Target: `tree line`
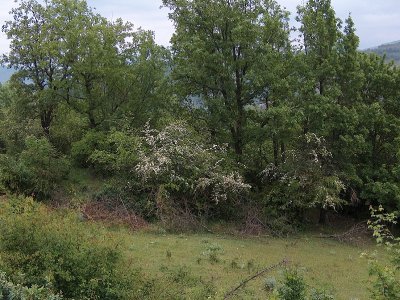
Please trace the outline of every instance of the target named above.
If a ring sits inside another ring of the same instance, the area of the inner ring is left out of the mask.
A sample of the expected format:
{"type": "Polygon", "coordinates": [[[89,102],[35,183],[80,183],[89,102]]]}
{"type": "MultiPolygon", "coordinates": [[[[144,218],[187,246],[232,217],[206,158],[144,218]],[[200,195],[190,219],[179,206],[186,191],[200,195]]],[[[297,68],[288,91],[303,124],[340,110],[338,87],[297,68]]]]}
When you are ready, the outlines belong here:
{"type": "Polygon", "coordinates": [[[160,219],[170,224],[193,215],[209,220],[242,220],[252,211],[268,226],[302,224],[309,209],[320,209],[320,222],[325,222],[327,211],[351,208],[355,213],[363,211],[366,204],[380,204],[390,211],[400,208],[399,160],[400,126],[400,71],[396,66],[375,55],[360,52],[356,27],[350,15],[343,21],[337,17],[330,0],[310,0],[299,6],[295,17],[300,25],[296,30],[289,26],[290,14],[275,0],[162,0],[176,29],[169,48],[156,45],[152,32],[134,28],[132,24],[122,20],[110,21],[98,14],[83,0],[51,0],[44,3],[34,0],[20,0],[2,29],[10,41],[10,51],[2,57],[1,63],[16,70],[10,81],[0,88],[0,189],[48,200],[56,189],[65,189],[72,169],[87,169],[106,184],[93,198],[98,200],[123,199],[132,210],[148,219],[160,219]]]}

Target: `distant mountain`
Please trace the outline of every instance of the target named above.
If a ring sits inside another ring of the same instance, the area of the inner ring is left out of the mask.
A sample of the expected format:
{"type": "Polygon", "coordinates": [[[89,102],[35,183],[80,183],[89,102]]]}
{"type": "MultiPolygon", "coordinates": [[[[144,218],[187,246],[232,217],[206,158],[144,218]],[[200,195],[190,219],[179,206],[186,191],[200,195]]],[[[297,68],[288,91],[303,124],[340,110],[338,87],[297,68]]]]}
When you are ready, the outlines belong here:
{"type": "Polygon", "coordinates": [[[11,76],[14,72],[14,70],[5,68],[0,66],[0,83],[3,83],[9,80],[11,76]]]}
{"type": "Polygon", "coordinates": [[[371,48],[364,50],[364,52],[371,53],[375,53],[381,56],[385,55],[386,53],[386,59],[388,62],[391,61],[395,61],[396,64],[400,65],[400,41],[396,41],[396,42],[389,43],[381,45],[377,47],[371,48]]]}

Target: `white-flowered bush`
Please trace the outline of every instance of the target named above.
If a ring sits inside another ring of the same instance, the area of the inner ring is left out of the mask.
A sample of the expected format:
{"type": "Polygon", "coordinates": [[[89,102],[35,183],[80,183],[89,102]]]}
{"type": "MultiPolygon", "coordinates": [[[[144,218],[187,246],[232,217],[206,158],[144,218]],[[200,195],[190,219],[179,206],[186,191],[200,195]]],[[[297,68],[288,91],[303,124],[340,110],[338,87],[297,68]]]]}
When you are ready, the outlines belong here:
{"type": "Polygon", "coordinates": [[[103,150],[98,150],[89,158],[93,162],[102,165],[104,169],[121,175],[121,178],[128,178],[125,184],[134,187],[140,186],[141,191],[147,194],[151,201],[156,205],[161,201],[193,213],[209,212],[211,208],[223,204],[230,204],[239,202],[242,198],[251,188],[236,170],[235,164],[229,161],[226,145],[215,145],[206,141],[186,124],[180,122],[171,124],[160,130],[153,129],[147,124],[139,136],[129,132],[114,132],[109,135],[109,145],[103,150]]]}
{"type": "Polygon", "coordinates": [[[272,164],[268,166],[261,174],[265,182],[273,187],[267,197],[267,204],[277,207],[282,211],[290,212],[315,207],[326,209],[337,209],[343,202],[340,198],[340,194],[345,188],[344,184],[339,178],[330,168],[330,163],[332,156],[331,152],[327,148],[325,139],[312,133],[308,133],[298,138],[303,147],[295,151],[287,151],[285,162],[278,166],[272,164]]]}
{"type": "Polygon", "coordinates": [[[136,172],[144,182],[166,186],[169,194],[175,198],[181,198],[207,201],[214,204],[231,200],[237,200],[250,189],[250,185],[246,184],[240,174],[228,167],[226,147],[222,146],[214,145],[209,146],[196,136],[195,132],[191,130],[183,123],[174,123],[160,131],[151,129],[147,126],[143,132],[142,145],[139,155],[138,163],[135,168],[136,172]]]}

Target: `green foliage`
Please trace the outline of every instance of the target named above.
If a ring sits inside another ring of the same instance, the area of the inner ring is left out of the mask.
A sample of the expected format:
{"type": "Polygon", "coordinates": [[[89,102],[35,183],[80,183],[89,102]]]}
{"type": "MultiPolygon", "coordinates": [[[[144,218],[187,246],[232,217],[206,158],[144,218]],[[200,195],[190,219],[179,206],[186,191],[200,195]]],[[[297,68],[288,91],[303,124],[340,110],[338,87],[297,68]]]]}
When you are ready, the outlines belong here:
{"type": "Polygon", "coordinates": [[[33,188],[32,193],[45,196],[50,194],[67,174],[69,166],[67,161],[57,153],[55,149],[46,138],[41,138],[39,139],[31,137],[26,140],[26,144],[25,149],[20,153],[19,160],[22,165],[26,167],[32,179],[33,188]]]}
{"type": "Polygon", "coordinates": [[[29,288],[18,284],[13,284],[12,282],[8,281],[6,276],[4,273],[0,273],[0,293],[1,299],[6,300],[23,300],[27,299],[32,300],[60,300],[63,298],[59,295],[55,295],[49,290],[45,288],[35,286],[35,285],[29,288]]]}
{"type": "Polygon", "coordinates": [[[138,162],[140,147],[140,139],[135,135],[120,131],[112,131],[107,136],[104,142],[103,147],[99,147],[92,152],[88,159],[96,168],[105,172],[113,172],[123,176],[131,176],[129,174],[138,162]]]}
{"type": "MultiPolygon", "coordinates": [[[[282,281],[281,281],[276,290],[276,294],[278,298],[282,300],[293,300],[297,299],[302,300],[335,300],[334,296],[326,290],[324,289],[309,288],[304,279],[302,275],[297,269],[286,269],[284,272],[282,281]]],[[[271,288],[267,288],[267,292],[275,289],[273,284],[271,288]]]]}
{"type": "Polygon", "coordinates": [[[381,300],[398,299],[400,296],[400,290],[399,286],[400,282],[399,283],[397,272],[395,267],[391,266],[383,266],[376,263],[371,263],[370,265],[369,274],[375,278],[370,288],[371,299],[377,300],[381,300]]]}
{"type": "Polygon", "coordinates": [[[275,72],[280,74],[283,67],[282,62],[289,48],[289,36],[288,13],[277,2],[260,0],[245,2],[237,0],[231,1],[215,1],[200,0],[190,1],[164,0],[162,4],[171,9],[170,19],[174,22],[176,30],[171,40],[174,54],[172,76],[177,82],[178,94],[189,101],[189,106],[195,107],[193,118],[195,121],[197,115],[201,115],[208,130],[221,139],[229,135],[227,140],[240,161],[246,143],[245,134],[245,127],[248,118],[245,107],[251,105],[268,98],[268,91],[277,87],[276,78],[271,78],[275,72]],[[190,104],[191,100],[198,104],[190,104]]]}
{"type": "Polygon", "coordinates": [[[72,158],[79,166],[84,167],[92,166],[89,159],[94,152],[99,149],[103,148],[106,141],[106,134],[102,132],[92,131],[88,131],[82,138],[82,139],[72,144],[71,153],[72,158]]]}
{"type": "MultiPolygon", "coordinates": [[[[83,117],[86,124],[93,129],[100,126],[107,128],[122,116],[130,116],[134,113],[139,122],[144,122],[145,118],[160,118],[160,112],[168,112],[165,97],[161,98],[160,94],[168,89],[165,79],[169,52],[155,44],[153,33],[139,29],[134,33],[132,23],[124,23],[120,18],[111,22],[97,13],[83,0],[57,0],[42,2],[35,0],[20,0],[17,7],[13,8],[11,12],[13,18],[5,23],[3,30],[11,42],[9,54],[3,55],[1,63],[17,70],[14,77],[21,91],[23,90],[26,97],[21,97],[18,102],[26,108],[20,111],[27,118],[38,118],[45,134],[49,135],[51,130],[53,135],[68,134],[57,126],[62,121],[66,127],[73,120],[63,120],[64,116],[60,116],[60,108],[67,103],[69,108],[83,117]],[[26,109],[28,105],[32,109],[26,109]],[[57,128],[53,128],[55,122],[57,128]]],[[[82,120],[77,120],[78,115],[69,114],[75,118],[75,122],[82,126],[82,120]]]]}
{"type": "Polygon", "coordinates": [[[25,142],[25,149],[20,153],[19,157],[15,158],[7,155],[0,155],[1,164],[0,165],[0,180],[3,185],[12,192],[21,193],[27,195],[34,195],[40,198],[49,196],[65,177],[68,173],[69,165],[66,159],[60,156],[46,138],[42,138],[28,137],[25,142]]]}
{"type": "Polygon", "coordinates": [[[278,289],[278,294],[280,299],[285,300],[306,300],[306,295],[307,287],[305,282],[303,278],[296,269],[287,269],[284,273],[284,278],[282,284],[278,289]]]}
{"type": "Polygon", "coordinates": [[[109,180],[97,192],[92,195],[93,200],[109,205],[110,209],[113,207],[120,206],[122,200],[124,206],[128,209],[148,220],[156,220],[156,204],[150,192],[151,188],[140,184],[140,182],[132,181],[128,181],[124,178],[118,178],[109,180]]]}
{"type": "Polygon", "coordinates": [[[70,153],[71,148],[74,143],[80,141],[86,133],[88,128],[87,123],[84,117],[80,114],[63,103],[59,105],[56,114],[57,117],[54,120],[50,131],[50,135],[49,139],[56,149],[60,151],[65,154],[70,153]]]}
{"type": "Polygon", "coordinates": [[[70,299],[127,299],[135,298],[135,291],[140,288],[141,282],[136,272],[130,270],[128,266],[124,266],[121,260],[121,254],[115,241],[97,229],[79,222],[77,217],[73,215],[66,217],[59,216],[28,198],[17,198],[11,200],[9,204],[2,204],[0,219],[0,236],[1,267],[15,281],[28,286],[36,285],[49,287],[53,290],[62,293],[63,297],[70,299]]]}
{"type": "Polygon", "coordinates": [[[25,166],[21,164],[17,160],[12,157],[2,154],[0,154],[0,179],[1,185],[4,189],[12,192],[21,193],[27,193],[31,192],[32,186],[32,181],[31,175],[25,166]]]}
{"type": "Polygon", "coordinates": [[[275,215],[275,218],[283,214],[289,217],[292,222],[296,220],[301,221],[302,217],[301,212],[308,208],[315,207],[326,209],[332,208],[335,209],[341,205],[340,193],[344,190],[344,186],[338,176],[329,173],[326,167],[331,159],[331,153],[327,150],[325,140],[309,133],[305,135],[301,149],[287,153],[286,161],[278,167],[271,165],[263,171],[264,181],[272,184],[271,188],[265,199],[267,210],[266,214],[275,215]],[[275,213],[270,210],[276,209],[275,213]],[[272,205],[268,209],[268,204],[272,205]]]}
{"type": "Polygon", "coordinates": [[[6,153],[13,155],[22,151],[25,145],[26,138],[30,136],[40,136],[42,132],[39,121],[30,119],[25,117],[25,111],[30,110],[29,106],[25,105],[22,100],[28,97],[24,92],[19,89],[19,86],[12,82],[1,86],[0,91],[0,140],[1,148],[0,153],[6,153]]]}
{"type": "Polygon", "coordinates": [[[16,69],[16,73],[6,85],[0,86],[0,189],[47,198],[58,187],[65,172],[65,161],[55,149],[67,155],[79,167],[94,170],[94,176],[109,180],[96,194],[99,201],[125,199],[129,208],[149,218],[170,216],[169,220],[200,221],[192,218],[194,213],[208,219],[244,217],[247,211],[257,211],[262,223],[288,233],[293,223],[302,224],[308,209],[320,208],[322,221],[327,210],[337,210],[350,202],[357,211],[364,203],[381,204],[391,211],[400,208],[400,109],[400,70],[380,57],[359,52],[359,39],[351,15],[342,21],[336,17],[331,0],[308,0],[298,7],[298,42],[290,43],[289,13],[274,0],[233,1],[211,0],[163,0],[163,5],[171,10],[169,16],[176,28],[170,50],[157,45],[152,32],[139,29],[135,31],[132,24],[119,19],[110,21],[98,14],[83,0],[19,0],[3,30],[10,41],[10,51],[0,59],[2,64],[16,69]],[[44,135],[47,139],[30,140],[44,135]]]}
{"type": "Polygon", "coordinates": [[[370,289],[372,299],[380,300],[389,299],[396,299],[400,298],[400,281],[398,272],[400,268],[400,238],[393,235],[391,231],[388,229],[387,224],[397,224],[398,217],[398,213],[385,213],[383,207],[381,206],[376,210],[371,207],[371,221],[369,221],[369,228],[373,230],[373,234],[377,241],[378,245],[384,246],[390,255],[391,264],[387,265],[382,265],[375,256],[370,257],[370,268],[369,270],[370,276],[373,276],[374,280],[370,289]]]}
{"type": "MultiPolygon", "coordinates": [[[[214,212],[216,216],[219,207],[225,203],[229,205],[237,204],[246,192],[250,189],[250,185],[245,183],[239,173],[232,168],[224,157],[226,153],[224,148],[215,145],[209,146],[188,126],[182,123],[173,123],[161,131],[151,129],[147,127],[144,131],[144,135],[141,141],[141,150],[139,154],[139,159],[134,171],[144,183],[149,185],[158,193],[156,201],[159,208],[167,208],[169,202],[174,201],[173,205],[191,212],[210,214],[214,212]]],[[[218,211],[223,214],[228,211],[218,211]]]]}

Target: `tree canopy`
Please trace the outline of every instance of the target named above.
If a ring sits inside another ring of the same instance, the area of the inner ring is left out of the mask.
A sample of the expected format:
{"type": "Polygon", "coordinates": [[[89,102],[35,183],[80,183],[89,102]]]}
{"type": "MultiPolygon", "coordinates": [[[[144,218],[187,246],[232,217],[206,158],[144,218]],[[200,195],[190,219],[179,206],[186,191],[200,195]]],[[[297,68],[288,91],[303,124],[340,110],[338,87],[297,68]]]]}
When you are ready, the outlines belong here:
{"type": "Polygon", "coordinates": [[[391,211],[400,207],[399,162],[400,118],[400,71],[396,66],[375,55],[360,52],[356,26],[350,14],[344,21],[338,18],[330,0],[309,0],[298,6],[297,16],[292,16],[275,0],[165,0],[161,3],[170,10],[169,16],[175,27],[170,49],[155,44],[153,32],[137,29],[131,23],[120,20],[110,21],[100,15],[83,0],[20,0],[3,28],[10,41],[10,52],[2,57],[2,64],[17,70],[11,80],[0,88],[0,186],[2,190],[35,195],[39,198],[52,198],[52,190],[63,189],[71,170],[86,170],[105,186],[98,198],[127,199],[128,206],[148,218],[162,218],[162,214],[173,213],[181,217],[191,214],[208,219],[244,219],[250,211],[256,211],[260,220],[295,225],[304,222],[308,211],[318,209],[322,223],[328,211],[362,213],[368,204],[381,204],[391,211]],[[298,20],[299,28],[289,28],[290,17],[298,20]]]}

